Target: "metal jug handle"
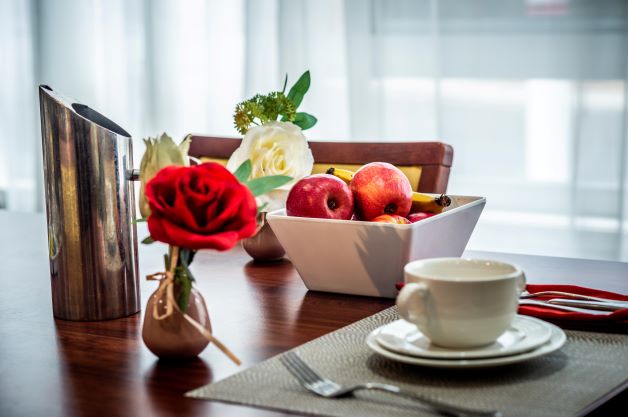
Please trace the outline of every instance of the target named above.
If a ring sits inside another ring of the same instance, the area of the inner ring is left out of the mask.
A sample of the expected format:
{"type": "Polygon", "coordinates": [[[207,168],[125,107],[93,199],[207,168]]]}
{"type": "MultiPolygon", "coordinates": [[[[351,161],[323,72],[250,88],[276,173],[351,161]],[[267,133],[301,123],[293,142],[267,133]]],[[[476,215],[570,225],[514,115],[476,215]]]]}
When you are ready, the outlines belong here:
{"type": "Polygon", "coordinates": [[[127,180],[132,181],[139,181],[140,179],[140,170],[138,169],[131,169],[127,171],[127,180]]]}

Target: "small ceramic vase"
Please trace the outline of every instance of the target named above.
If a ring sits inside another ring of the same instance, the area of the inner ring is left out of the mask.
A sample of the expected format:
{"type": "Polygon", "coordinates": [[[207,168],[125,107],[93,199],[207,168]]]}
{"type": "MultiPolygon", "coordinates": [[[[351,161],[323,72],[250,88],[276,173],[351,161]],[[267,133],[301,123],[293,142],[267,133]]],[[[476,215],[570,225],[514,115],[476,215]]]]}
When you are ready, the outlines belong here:
{"type": "MultiPolygon", "coordinates": [[[[157,290],[150,296],[146,307],[142,335],[143,340],[149,350],[161,359],[174,360],[181,360],[192,359],[198,356],[210,342],[190,323],[184,317],[180,309],[175,304],[173,313],[165,319],[158,320],[153,317],[153,310],[156,302],[159,306],[160,315],[165,311],[166,299],[165,291],[159,300],[157,290]]],[[[205,301],[198,291],[193,286],[190,294],[188,308],[186,313],[204,327],[211,332],[211,325],[205,301]]],[[[178,295],[178,289],[175,283],[174,295],[176,300],[178,295]]]]}
{"type": "Polygon", "coordinates": [[[257,215],[258,232],[253,237],[242,240],[242,245],[245,251],[256,261],[275,261],[281,259],[285,255],[285,251],[279,242],[277,238],[266,220],[266,212],[262,212],[257,215]]]}

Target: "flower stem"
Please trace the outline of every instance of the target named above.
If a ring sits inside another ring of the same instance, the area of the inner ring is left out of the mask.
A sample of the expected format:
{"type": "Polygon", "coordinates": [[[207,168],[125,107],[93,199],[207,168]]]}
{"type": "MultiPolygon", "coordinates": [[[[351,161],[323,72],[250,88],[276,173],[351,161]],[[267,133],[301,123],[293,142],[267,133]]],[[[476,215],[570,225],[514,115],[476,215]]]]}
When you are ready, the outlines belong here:
{"type": "Polygon", "coordinates": [[[170,261],[169,272],[173,274],[173,276],[178,263],[179,257],[179,247],[177,246],[170,246],[170,253],[171,251],[170,257],[170,261]]]}

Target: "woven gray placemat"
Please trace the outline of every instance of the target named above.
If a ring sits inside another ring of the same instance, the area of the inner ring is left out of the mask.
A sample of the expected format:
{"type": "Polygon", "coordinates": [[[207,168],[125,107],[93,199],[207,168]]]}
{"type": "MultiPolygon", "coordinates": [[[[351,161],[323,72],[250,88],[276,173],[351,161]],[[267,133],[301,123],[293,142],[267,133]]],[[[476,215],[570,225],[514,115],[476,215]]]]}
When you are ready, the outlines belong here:
{"type": "MultiPolygon", "coordinates": [[[[504,417],[561,416],[576,416],[589,405],[626,381],[628,374],[628,335],[574,331],[567,331],[568,340],[561,350],[523,363],[484,369],[436,369],[402,364],[389,360],[371,352],[364,342],[367,335],[377,327],[398,319],[396,311],[393,307],[295,348],[296,352],[323,375],[338,382],[348,384],[371,381],[395,384],[428,397],[471,408],[501,410],[504,417]]],[[[218,382],[201,387],[186,394],[190,397],[259,407],[302,414],[342,417],[347,416],[435,416],[432,412],[419,409],[416,404],[384,393],[362,392],[353,397],[338,399],[327,399],[314,396],[303,389],[275,357],[218,382]]]]}

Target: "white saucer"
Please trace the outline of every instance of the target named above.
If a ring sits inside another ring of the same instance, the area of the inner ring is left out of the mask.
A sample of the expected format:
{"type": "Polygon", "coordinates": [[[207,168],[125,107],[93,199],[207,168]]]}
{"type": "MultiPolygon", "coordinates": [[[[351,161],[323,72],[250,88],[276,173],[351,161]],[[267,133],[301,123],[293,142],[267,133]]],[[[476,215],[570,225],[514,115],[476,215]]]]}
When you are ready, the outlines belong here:
{"type": "Polygon", "coordinates": [[[566,338],[565,334],[559,327],[549,324],[552,334],[548,342],[532,350],[518,354],[491,358],[469,359],[440,359],[424,358],[399,354],[388,350],[382,347],[377,341],[377,335],[381,328],[376,329],[367,336],[366,342],[368,347],[375,352],[389,359],[404,363],[431,367],[446,368],[474,368],[498,366],[516,363],[528,360],[548,354],[555,351],[564,345],[566,338]]]}
{"type": "Polygon", "coordinates": [[[527,316],[517,315],[510,326],[495,342],[490,345],[474,348],[462,348],[458,349],[441,347],[433,344],[415,325],[402,319],[393,322],[380,328],[376,338],[377,342],[388,350],[401,354],[426,358],[453,359],[490,358],[494,357],[512,355],[531,350],[547,342],[550,338],[552,331],[549,323],[527,316]]]}

